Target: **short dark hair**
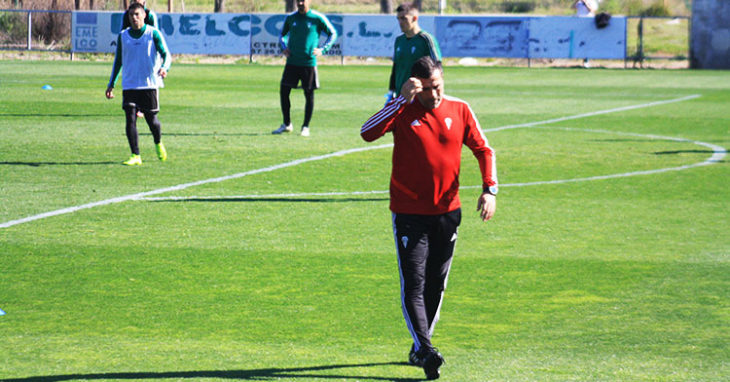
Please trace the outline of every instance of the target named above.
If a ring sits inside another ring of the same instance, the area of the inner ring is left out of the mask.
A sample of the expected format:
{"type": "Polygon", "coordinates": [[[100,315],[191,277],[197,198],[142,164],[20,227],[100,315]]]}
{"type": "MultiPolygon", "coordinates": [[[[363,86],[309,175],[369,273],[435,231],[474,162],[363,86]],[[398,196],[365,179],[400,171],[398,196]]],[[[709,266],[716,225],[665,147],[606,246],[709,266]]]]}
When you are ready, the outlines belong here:
{"type": "Polygon", "coordinates": [[[418,13],[418,7],[411,3],[405,3],[400,5],[396,8],[396,12],[404,12],[407,14],[418,13]]]}
{"type": "Polygon", "coordinates": [[[411,76],[419,78],[431,78],[435,71],[439,70],[442,74],[443,72],[442,62],[433,60],[430,56],[423,56],[416,61],[413,65],[411,69],[411,76]]]}
{"type": "Polygon", "coordinates": [[[129,6],[128,8],[128,12],[131,13],[136,9],[139,8],[145,11],[145,7],[141,4],[137,2],[132,2],[129,6]]]}

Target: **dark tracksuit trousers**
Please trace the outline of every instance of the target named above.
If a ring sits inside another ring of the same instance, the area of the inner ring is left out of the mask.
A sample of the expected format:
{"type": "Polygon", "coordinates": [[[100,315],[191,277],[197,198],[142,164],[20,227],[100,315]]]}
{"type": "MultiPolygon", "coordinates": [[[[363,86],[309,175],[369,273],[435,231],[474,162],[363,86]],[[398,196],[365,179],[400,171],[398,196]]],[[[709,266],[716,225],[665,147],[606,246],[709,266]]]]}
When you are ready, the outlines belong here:
{"type": "Polygon", "coordinates": [[[400,272],[402,308],[406,323],[414,341],[414,350],[418,351],[422,348],[432,348],[431,339],[435,325],[438,321],[442,300],[450,269],[457,236],[457,229],[461,220],[461,210],[457,209],[442,215],[429,216],[425,215],[393,214],[393,222],[400,272]]]}
{"type": "MultiPolygon", "coordinates": [[[[126,123],[125,130],[129,145],[132,153],[138,155],[140,154],[138,143],[137,118],[137,109],[133,107],[125,107],[126,123]]],[[[143,111],[144,117],[152,134],[154,143],[158,145],[161,141],[161,125],[157,117],[157,112],[143,111]]]]}
{"type": "Polygon", "coordinates": [[[129,89],[123,91],[123,103],[122,107],[125,112],[126,120],[126,124],[125,129],[130,149],[133,154],[139,155],[137,120],[137,111],[142,112],[152,134],[155,145],[161,143],[161,125],[157,116],[159,109],[159,95],[157,89],[129,89]]]}

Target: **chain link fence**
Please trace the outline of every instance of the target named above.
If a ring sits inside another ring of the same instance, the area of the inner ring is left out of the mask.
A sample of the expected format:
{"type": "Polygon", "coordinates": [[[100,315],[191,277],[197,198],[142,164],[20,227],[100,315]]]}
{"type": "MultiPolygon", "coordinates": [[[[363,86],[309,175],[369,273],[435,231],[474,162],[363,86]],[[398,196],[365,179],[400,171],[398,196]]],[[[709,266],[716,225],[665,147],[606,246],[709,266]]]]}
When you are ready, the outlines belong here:
{"type": "MultiPolygon", "coordinates": [[[[72,11],[36,10],[25,10],[5,9],[0,11],[0,50],[54,51],[72,53],[71,46],[72,11]]],[[[626,64],[643,67],[645,62],[654,60],[687,61],[689,56],[689,17],[628,17],[626,31],[627,41],[626,64]]]]}
{"type": "Polygon", "coordinates": [[[689,53],[690,17],[638,17],[630,16],[627,21],[627,62],[631,62],[634,67],[638,66],[643,67],[646,61],[658,60],[685,61],[689,60],[689,53]]]}
{"type": "Polygon", "coordinates": [[[0,10],[0,49],[7,50],[26,50],[71,52],[71,11],[35,10],[0,10]]]}

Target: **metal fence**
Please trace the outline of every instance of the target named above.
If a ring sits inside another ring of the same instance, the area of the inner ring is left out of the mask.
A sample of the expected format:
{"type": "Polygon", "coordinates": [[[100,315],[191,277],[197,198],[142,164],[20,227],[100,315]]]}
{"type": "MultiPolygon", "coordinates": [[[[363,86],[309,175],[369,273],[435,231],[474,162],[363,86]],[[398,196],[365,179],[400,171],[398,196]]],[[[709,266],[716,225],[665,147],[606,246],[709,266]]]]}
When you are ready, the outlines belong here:
{"type": "Polygon", "coordinates": [[[627,45],[626,62],[632,61],[634,66],[643,67],[645,60],[664,60],[685,61],[689,59],[690,27],[690,18],[685,16],[675,17],[652,17],[630,16],[627,21],[627,45]]]}
{"type": "MultiPolygon", "coordinates": [[[[21,10],[5,9],[0,11],[0,50],[50,51],[59,52],[69,52],[72,59],[71,39],[72,11],[34,10],[21,10]]],[[[630,62],[643,68],[645,60],[672,60],[679,61],[688,60],[689,50],[690,18],[685,16],[679,17],[650,17],[628,16],[626,25],[627,47],[625,66],[630,62]]]]}
{"type": "Polygon", "coordinates": [[[0,10],[0,49],[7,50],[25,50],[71,52],[71,25],[72,11],[36,10],[0,10]]]}

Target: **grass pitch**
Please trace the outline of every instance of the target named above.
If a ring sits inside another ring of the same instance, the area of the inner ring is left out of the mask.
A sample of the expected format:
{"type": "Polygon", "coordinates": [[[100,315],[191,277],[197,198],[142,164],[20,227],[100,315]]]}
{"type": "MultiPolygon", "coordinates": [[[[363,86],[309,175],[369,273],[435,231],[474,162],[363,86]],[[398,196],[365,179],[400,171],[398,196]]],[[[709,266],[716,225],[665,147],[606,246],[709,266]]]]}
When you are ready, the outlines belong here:
{"type": "MultiPolygon", "coordinates": [[[[282,67],[250,65],[174,65],[161,95],[163,136],[170,160],[158,162],[145,124],[139,126],[143,167],[128,168],[120,164],[128,155],[120,93],[110,102],[103,97],[111,63],[2,61],[0,65],[0,222],[0,307],[0,381],[166,380],[411,381],[423,379],[422,370],[405,365],[410,342],[399,307],[399,285],[387,196],[390,162],[389,136],[371,145],[359,139],[359,126],[382,106],[389,67],[321,66],[322,89],[317,92],[311,138],[270,135],[279,124],[278,85],[282,67]]],[[[444,381],[724,380],[730,373],[730,242],[728,170],[730,73],[717,71],[650,71],[448,67],[446,71],[446,93],[470,101],[497,155],[501,188],[496,218],[484,225],[473,211],[479,191],[478,169],[468,150],[464,152],[461,182],[464,217],[441,317],[433,340],[448,360],[441,373],[444,381]]],[[[292,92],[293,123],[302,121],[303,96],[292,92]]]]}

